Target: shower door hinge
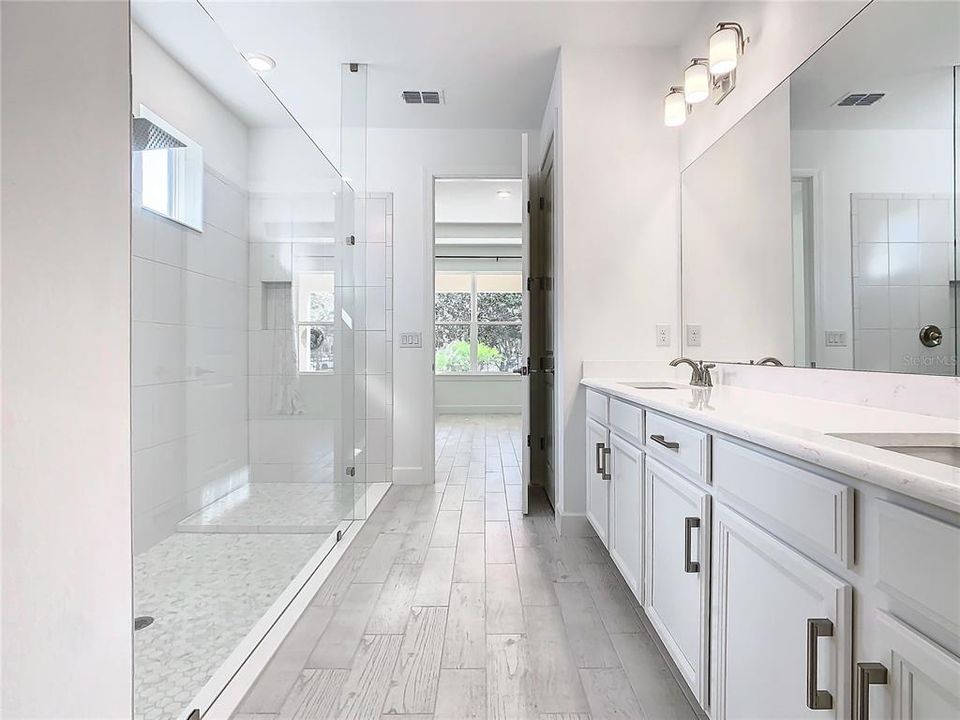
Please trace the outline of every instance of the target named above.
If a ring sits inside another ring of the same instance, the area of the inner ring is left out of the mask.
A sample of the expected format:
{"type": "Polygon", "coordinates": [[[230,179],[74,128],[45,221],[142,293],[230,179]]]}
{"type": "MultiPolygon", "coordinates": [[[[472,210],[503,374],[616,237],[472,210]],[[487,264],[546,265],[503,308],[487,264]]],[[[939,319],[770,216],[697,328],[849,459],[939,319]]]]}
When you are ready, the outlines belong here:
{"type": "Polygon", "coordinates": [[[342,539],[342,530],[337,530],[336,537],[336,542],[340,542],[342,539]]]}
{"type": "Polygon", "coordinates": [[[531,447],[531,435],[528,434],[526,437],[526,443],[527,447],[531,447]]]}
{"type": "Polygon", "coordinates": [[[349,63],[349,69],[351,73],[355,73],[358,72],[359,68],[359,64],[357,63],[349,63]]]}
{"type": "Polygon", "coordinates": [[[356,243],[356,239],[354,235],[348,235],[346,238],[346,244],[349,246],[354,246],[356,243]]]}
{"type": "Polygon", "coordinates": [[[356,468],[353,466],[348,466],[345,468],[345,472],[346,476],[350,477],[354,477],[356,473],[356,468]]]}
{"type": "Polygon", "coordinates": [[[528,214],[530,214],[531,210],[531,203],[529,199],[526,204],[527,215],[528,214]]]}

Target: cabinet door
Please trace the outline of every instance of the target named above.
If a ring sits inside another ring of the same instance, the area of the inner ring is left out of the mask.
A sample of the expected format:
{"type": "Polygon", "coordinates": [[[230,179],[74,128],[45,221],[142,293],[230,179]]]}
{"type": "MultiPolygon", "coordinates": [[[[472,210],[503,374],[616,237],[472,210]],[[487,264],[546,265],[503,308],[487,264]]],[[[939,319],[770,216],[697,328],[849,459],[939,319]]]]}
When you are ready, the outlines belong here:
{"type": "Polygon", "coordinates": [[[609,509],[609,480],[605,478],[605,469],[610,466],[609,451],[609,434],[606,428],[589,417],[586,422],[586,476],[587,504],[586,513],[589,521],[604,545],[608,545],[609,509]]]}
{"type": "Polygon", "coordinates": [[[637,597],[641,599],[642,559],[641,552],[642,518],[643,453],[627,441],[615,434],[611,434],[610,502],[609,549],[612,558],[629,586],[637,597]]]}
{"type": "Polygon", "coordinates": [[[879,665],[857,664],[857,698],[863,705],[858,707],[857,720],[941,720],[960,718],[960,659],[950,653],[896,618],[882,611],[876,611],[874,615],[874,627],[869,629],[876,640],[876,654],[866,660],[879,661],[879,665]],[[886,673],[874,673],[880,665],[886,673]],[[874,671],[868,675],[868,668],[874,671]]]}
{"type": "Polygon", "coordinates": [[[850,716],[851,633],[852,587],[722,504],[717,509],[714,570],[717,579],[712,613],[713,659],[713,719],[793,719],[797,718],[844,719],[850,716]],[[811,709],[811,695],[817,700],[822,709],[811,709]]]}
{"type": "Polygon", "coordinates": [[[645,573],[644,606],[651,621],[697,699],[705,706],[708,692],[708,648],[710,497],[705,491],[648,456],[646,460],[645,487],[645,573]]]}

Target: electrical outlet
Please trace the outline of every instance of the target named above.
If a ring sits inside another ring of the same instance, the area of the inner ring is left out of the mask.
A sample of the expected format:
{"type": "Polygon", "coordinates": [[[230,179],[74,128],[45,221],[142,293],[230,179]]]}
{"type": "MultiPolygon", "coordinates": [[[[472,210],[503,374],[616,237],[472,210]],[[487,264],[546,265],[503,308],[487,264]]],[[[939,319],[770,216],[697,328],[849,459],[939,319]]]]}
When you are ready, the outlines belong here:
{"type": "Polygon", "coordinates": [[[671,326],[668,324],[658,324],[656,327],[656,347],[671,347],[671,326]]]}
{"type": "Polygon", "coordinates": [[[701,326],[698,324],[686,324],[686,347],[701,347],[701,326]]]}
{"type": "Polygon", "coordinates": [[[825,330],[825,346],[830,347],[847,347],[847,335],[846,331],[834,330],[825,330]]]}
{"type": "Polygon", "coordinates": [[[422,332],[400,332],[400,348],[418,348],[422,347],[422,332]]]}

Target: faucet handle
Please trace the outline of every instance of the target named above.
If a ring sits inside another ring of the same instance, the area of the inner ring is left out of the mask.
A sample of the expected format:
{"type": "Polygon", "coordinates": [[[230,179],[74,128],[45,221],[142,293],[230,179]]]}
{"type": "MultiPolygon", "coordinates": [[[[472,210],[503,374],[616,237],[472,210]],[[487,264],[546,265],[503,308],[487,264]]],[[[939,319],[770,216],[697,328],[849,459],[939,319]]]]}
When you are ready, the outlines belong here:
{"type": "Polygon", "coordinates": [[[702,361],[698,361],[698,367],[700,372],[701,386],[706,387],[712,387],[713,385],[710,370],[716,367],[716,363],[709,363],[702,361]]]}

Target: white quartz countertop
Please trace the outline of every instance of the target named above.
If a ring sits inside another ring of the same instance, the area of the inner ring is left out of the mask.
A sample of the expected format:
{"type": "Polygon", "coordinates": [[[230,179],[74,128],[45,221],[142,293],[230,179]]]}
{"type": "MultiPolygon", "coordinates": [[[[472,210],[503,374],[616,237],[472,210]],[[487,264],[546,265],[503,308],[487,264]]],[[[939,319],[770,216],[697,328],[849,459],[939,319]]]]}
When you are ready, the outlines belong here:
{"type": "Polygon", "coordinates": [[[878,486],[883,487],[955,512],[960,512],[960,468],[830,436],[831,433],[960,433],[960,420],[936,417],[735,387],[696,388],[661,378],[586,378],[580,383],[604,394],[676,417],[878,486]],[[680,385],[676,390],[636,389],[624,384],[641,382],[680,385]]]}

